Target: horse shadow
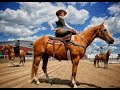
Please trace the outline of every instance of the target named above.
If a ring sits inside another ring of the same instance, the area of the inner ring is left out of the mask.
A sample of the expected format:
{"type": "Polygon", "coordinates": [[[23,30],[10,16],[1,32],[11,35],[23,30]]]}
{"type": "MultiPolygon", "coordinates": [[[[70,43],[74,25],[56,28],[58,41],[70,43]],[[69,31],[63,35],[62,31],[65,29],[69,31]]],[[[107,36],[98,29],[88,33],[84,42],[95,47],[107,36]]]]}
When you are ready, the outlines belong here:
{"type": "MultiPolygon", "coordinates": [[[[71,80],[64,79],[56,78],[51,78],[51,79],[54,85],[55,84],[62,85],[66,85],[72,88],[73,88],[73,85],[71,84],[71,80]]],[[[76,85],[79,87],[81,85],[86,85],[90,87],[97,88],[102,88],[93,84],[85,83],[83,83],[76,81],[76,85]]],[[[45,79],[37,79],[41,82],[39,83],[50,83],[45,79]]]]}
{"type": "Polygon", "coordinates": [[[104,69],[106,69],[106,70],[110,68],[105,68],[101,66],[97,67],[93,67],[95,68],[104,69]]]}
{"type": "Polygon", "coordinates": [[[13,67],[22,67],[19,65],[13,65],[15,66],[10,66],[13,67]]]}

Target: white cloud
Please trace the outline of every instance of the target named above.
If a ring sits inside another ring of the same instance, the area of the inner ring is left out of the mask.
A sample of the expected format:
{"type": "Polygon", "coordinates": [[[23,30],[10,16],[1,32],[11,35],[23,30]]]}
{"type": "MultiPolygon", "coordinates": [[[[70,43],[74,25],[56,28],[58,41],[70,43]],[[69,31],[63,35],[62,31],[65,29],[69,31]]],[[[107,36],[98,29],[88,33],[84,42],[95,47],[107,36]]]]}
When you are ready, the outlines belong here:
{"type": "Polygon", "coordinates": [[[99,2],[90,2],[91,6],[99,2]]]}
{"type": "Polygon", "coordinates": [[[75,6],[77,2],[66,2],[67,4],[75,6]]]}
{"type": "Polygon", "coordinates": [[[104,22],[107,17],[95,17],[95,16],[91,19],[90,23],[91,24],[86,27],[85,27],[84,31],[85,30],[89,28],[94,26],[99,25],[104,22]]]}
{"type": "Polygon", "coordinates": [[[9,38],[8,41],[19,40],[23,40],[34,41],[38,39],[40,37],[38,36],[35,35],[35,36],[22,37],[16,38],[9,38]]]}
{"type": "Polygon", "coordinates": [[[71,23],[72,24],[84,24],[85,22],[89,17],[89,12],[86,10],[84,9],[78,10],[74,7],[69,5],[68,6],[66,9],[66,10],[68,13],[68,15],[66,17],[67,22],[71,23]]]}
{"type": "Polygon", "coordinates": [[[120,3],[119,2],[116,4],[111,5],[108,9],[110,14],[112,15],[119,16],[120,14],[120,3]]]}
{"type": "Polygon", "coordinates": [[[112,34],[119,33],[120,33],[120,3],[116,3],[118,4],[114,4],[112,5],[108,8],[109,12],[111,15],[110,17],[95,17],[94,15],[90,22],[90,26],[89,24],[85,29],[86,29],[92,26],[98,25],[102,23],[104,20],[107,24],[108,26],[108,28],[112,34]]]}
{"type": "Polygon", "coordinates": [[[0,32],[1,32],[7,35],[15,35],[19,37],[29,37],[34,34],[41,30],[46,30],[47,26],[46,28],[40,25],[43,24],[45,22],[47,22],[52,19],[55,15],[56,11],[60,9],[66,9],[66,12],[67,10],[69,14],[67,18],[68,23],[75,24],[82,24],[87,20],[89,16],[89,12],[87,10],[81,9],[83,10],[78,10],[74,7],[69,5],[67,8],[64,4],[65,3],[57,2],[53,5],[52,3],[48,2],[40,2],[42,3],[36,2],[19,2],[20,6],[20,9],[14,10],[12,10],[8,8],[4,11],[1,10],[0,13],[0,32]]]}
{"type": "Polygon", "coordinates": [[[91,6],[99,2],[65,2],[69,5],[75,6],[77,3],[80,4],[81,7],[83,7],[87,5],[88,4],[92,5],[91,6]]]}
{"type": "Polygon", "coordinates": [[[82,7],[88,4],[90,2],[79,2],[82,7]]]}

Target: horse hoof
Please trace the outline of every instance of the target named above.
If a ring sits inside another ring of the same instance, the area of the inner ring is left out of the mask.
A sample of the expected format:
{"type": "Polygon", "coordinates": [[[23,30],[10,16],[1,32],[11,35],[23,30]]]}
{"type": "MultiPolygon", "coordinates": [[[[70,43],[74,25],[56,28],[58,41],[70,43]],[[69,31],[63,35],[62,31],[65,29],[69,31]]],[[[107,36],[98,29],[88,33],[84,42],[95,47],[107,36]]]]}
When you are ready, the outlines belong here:
{"type": "Polygon", "coordinates": [[[77,88],[76,84],[73,88],[77,88]]]}
{"type": "Polygon", "coordinates": [[[35,85],[37,81],[34,80],[36,79],[33,79],[29,81],[31,83],[35,83],[35,85]]]}
{"type": "Polygon", "coordinates": [[[41,83],[38,81],[35,83],[38,85],[41,83]]]}
{"type": "Polygon", "coordinates": [[[54,82],[50,81],[50,84],[53,85],[53,83],[54,82]]]}

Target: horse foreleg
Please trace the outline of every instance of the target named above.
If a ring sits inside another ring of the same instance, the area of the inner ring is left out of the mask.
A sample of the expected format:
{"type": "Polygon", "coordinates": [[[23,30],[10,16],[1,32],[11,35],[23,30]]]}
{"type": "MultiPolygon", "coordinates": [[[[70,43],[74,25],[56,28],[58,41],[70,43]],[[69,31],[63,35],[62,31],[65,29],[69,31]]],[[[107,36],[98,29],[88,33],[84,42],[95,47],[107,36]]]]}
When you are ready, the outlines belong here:
{"type": "Polygon", "coordinates": [[[104,69],[106,69],[106,62],[104,60],[104,69]]]}
{"type": "Polygon", "coordinates": [[[9,62],[8,66],[11,66],[11,57],[9,55],[9,62]]]}
{"type": "Polygon", "coordinates": [[[73,59],[72,64],[73,64],[72,67],[72,75],[71,79],[73,86],[73,88],[77,88],[76,81],[75,82],[76,77],[78,64],[80,59],[79,56],[77,58],[73,59]]]}
{"type": "Polygon", "coordinates": [[[104,69],[108,68],[108,62],[106,61],[104,61],[104,69]]]}
{"type": "Polygon", "coordinates": [[[97,65],[99,69],[99,60],[97,60],[97,65]]]}
{"type": "Polygon", "coordinates": [[[42,60],[43,58],[43,64],[42,68],[45,75],[46,76],[46,80],[50,83],[51,83],[52,86],[52,82],[49,77],[47,72],[47,68],[48,58],[46,54],[45,56],[43,56],[42,60]]]}
{"type": "Polygon", "coordinates": [[[32,67],[31,80],[32,83],[34,79],[33,79],[35,75],[35,79],[37,85],[38,84],[40,83],[38,79],[38,73],[37,75],[38,69],[38,68],[41,58],[40,56],[34,56],[34,59],[32,67]]]}
{"type": "Polygon", "coordinates": [[[8,66],[12,65],[11,64],[11,61],[10,60],[8,66]]]}
{"type": "Polygon", "coordinates": [[[16,57],[12,57],[11,60],[10,64],[11,63],[14,67],[15,65],[13,62],[13,61],[15,58],[16,57]]]}

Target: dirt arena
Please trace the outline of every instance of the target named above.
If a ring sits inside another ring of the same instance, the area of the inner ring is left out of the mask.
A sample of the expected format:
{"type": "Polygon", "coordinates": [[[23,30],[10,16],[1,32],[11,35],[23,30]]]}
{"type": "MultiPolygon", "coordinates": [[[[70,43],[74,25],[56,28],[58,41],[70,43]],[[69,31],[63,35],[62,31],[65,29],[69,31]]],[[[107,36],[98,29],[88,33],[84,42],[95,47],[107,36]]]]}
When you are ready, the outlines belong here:
{"type": "MultiPolygon", "coordinates": [[[[56,60],[50,60],[48,63],[48,72],[49,76],[53,82],[53,85],[49,84],[45,79],[45,76],[41,68],[42,66],[42,60],[39,66],[39,72],[38,70],[39,75],[39,79],[41,83],[39,85],[33,84],[35,83],[30,83],[31,68],[32,62],[31,60],[27,60],[24,66],[16,67],[8,67],[8,62],[2,63],[0,63],[0,88],[71,88],[71,80],[70,82],[71,76],[71,70],[72,66],[71,61],[62,61],[60,62],[56,60]]],[[[93,66],[93,62],[86,60],[81,60],[79,63],[76,79],[77,81],[78,88],[120,88],[120,64],[110,64],[108,65],[108,69],[103,69],[103,65],[104,64],[100,63],[100,68],[96,68],[93,66]]],[[[15,64],[18,64],[18,61],[14,61],[15,64]]]]}

